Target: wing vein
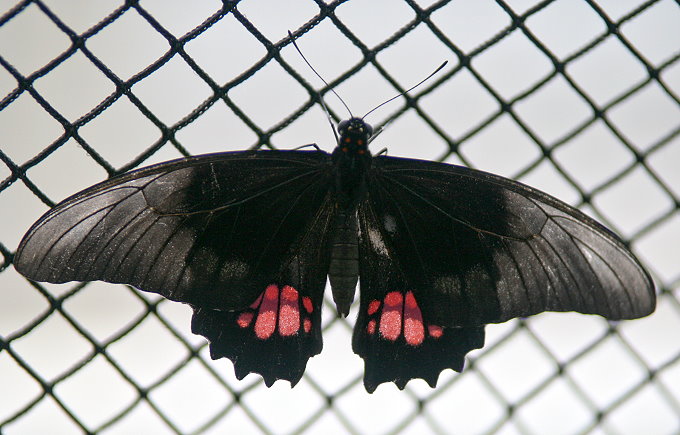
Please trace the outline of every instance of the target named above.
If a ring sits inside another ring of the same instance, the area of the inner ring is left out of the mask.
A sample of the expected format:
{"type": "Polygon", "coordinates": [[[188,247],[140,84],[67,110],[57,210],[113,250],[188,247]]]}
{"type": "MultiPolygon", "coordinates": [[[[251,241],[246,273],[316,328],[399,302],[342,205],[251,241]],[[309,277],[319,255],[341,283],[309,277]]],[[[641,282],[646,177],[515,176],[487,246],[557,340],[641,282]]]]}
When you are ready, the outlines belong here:
{"type": "MultiPolygon", "coordinates": [[[[119,234],[128,228],[128,225],[132,222],[136,220],[139,216],[143,215],[146,210],[147,209],[141,208],[137,214],[132,215],[130,219],[129,219],[115,231],[101,247],[87,267],[84,274],[85,276],[89,275],[92,269],[97,263],[101,256],[111,244],[115,240],[117,240],[119,234]]],[[[120,202],[113,206],[111,211],[108,214],[112,211],[123,202],[120,202]]]]}
{"type": "MultiPolygon", "coordinates": [[[[106,216],[111,213],[115,206],[128,199],[136,193],[136,189],[132,193],[114,205],[107,204],[86,215],[85,218],[77,221],[62,233],[51,245],[45,253],[38,265],[38,269],[42,268],[43,262],[49,255],[59,242],[69,235],[73,231],[84,221],[92,217],[101,212],[106,210],[105,215],[106,216]]],[[[74,255],[85,241],[86,241],[101,221],[101,219],[89,229],[84,237],[80,239],[75,248],[71,250],[70,254],[64,263],[68,265],[74,255]]],[[[73,210],[73,207],[82,205],[88,200],[84,200],[61,211],[73,210]]],[[[63,271],[68,270],[68,268],[64,268],[63,271]]],[[[56,215],[49,220],[51,220],[57,216],[56,215]]],[[[60,280],[63,273],[63,272],[60,275],[60,280]]]]}

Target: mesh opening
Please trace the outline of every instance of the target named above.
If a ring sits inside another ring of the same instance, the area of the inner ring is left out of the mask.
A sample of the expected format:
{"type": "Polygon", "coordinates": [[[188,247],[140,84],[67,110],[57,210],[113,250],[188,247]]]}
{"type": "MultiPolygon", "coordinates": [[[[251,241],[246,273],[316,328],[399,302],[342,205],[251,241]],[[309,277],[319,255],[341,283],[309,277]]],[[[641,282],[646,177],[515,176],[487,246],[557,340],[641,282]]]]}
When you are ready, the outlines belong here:
{"type": "Polygon", "coordinates": [[[680,431],[680,343],[673,335],[680,325],[678,249],[680,245],[680,121],[679,2],[670,0],[618,2],[606,1],[312,1],[252,1],[231,2],[93,1],[76,5],[54,1],[24,1],[0,6],[0,223],[0,430],[8,433],[129,431],[275,433],[329,431],[333,433],[432,432],[436,433],[547,432],[667,433],[680,431]],[[423,86],[374,113],[368,120],[377,127],[396,117],[372,147],[397,155],[461,163],[521,180],[583,209],[622,235],[649,268],[661,293],[656,313],[647,319],[613,325],[600,318],[573,314],[548,314],[487,327],[487,346],[471,354],[464,374],[443,373],[435,390],[415,380],[401,393],[390,383],[368,396],[361,385],[362,362],[350,349],[352,319],[337,319],[328,302],[324,314],[324,352],[310,361],[303,380],[292,391],[284,381],[267,390],[255,374],[237,382],[228,360],[210,361],[205,341],[189,332],[190,309],[126,287],[100,283],[53,285],[29,283],[11,267],[13,253],[23,233],[50,205],[91,184],[129,169],[186,155],[257,147],[290,148],[314,142],[330,151],[334,139],[316,96],[320,90],[336,120],[348,117],[345,110],[302,62],[286,34],[291,29],[306,56],[357,115],[364,113],[423,78],[445,59],[449,66],[423,86]]]}

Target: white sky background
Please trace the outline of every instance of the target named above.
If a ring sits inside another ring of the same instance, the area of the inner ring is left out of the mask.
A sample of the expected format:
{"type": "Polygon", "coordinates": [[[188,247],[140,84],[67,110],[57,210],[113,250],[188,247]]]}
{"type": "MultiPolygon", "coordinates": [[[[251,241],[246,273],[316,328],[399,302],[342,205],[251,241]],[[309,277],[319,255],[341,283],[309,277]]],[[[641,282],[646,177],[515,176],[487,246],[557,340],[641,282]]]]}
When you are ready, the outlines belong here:
{"type": "MultiPolygon", "coordinates": [[[[595,215],[624,237],[638,236],[632,245],[660,285],[675,291],[662,297],[655,315],[619,325],[619,331],[567,367],[566,376],[550,382],[559,362],[573,359],[605,334],[609,325],[599,317],[570,314],[543,314],[527,321],[529,328],[515,332],[517,321],[487,327],[487,347],[469,355],[480,360],[462,376],[446,371],[440,377],[438,389],[432,390],[422,381],[412,381],[403,393],[388,383],[369,396],[360,381],[338,395],[338,391],[363,375],[363,361],[351,351],[351,328],[337,321],[324,334],[324,352],[309,361],[305,378],[292,390],[284,380],[267,390],[255,374],[237,382],[228,359],[211,362],[205,346],[200,355],[236,392],[252,387],[208,432],[260,433],[252,417],[273,433],[289,433],[318,412],[309,433],[388,432],[418,411],[416,398],[427,398],[426,411],[406,426],[405,433],[483,433],[497,427],[500,433],[575,433],[593,425],[596,409],[607,409],[629,390],[636,393],[613,410],[593,433],[671,433],[679,431],[680,382],[679,297],[680,215],[674,202],[680,197],[680,138],[655,145],[680,127],[680,108],[654,79],[608,111],[606,116],[637,152],[649,152],[646,161],[594,196],[595,215]],[[329,411],[319,389],[338,397],[329,411]],[[505,424],[506,404],[521,402],[505,424]],[[654,381],[646,384],[647,367],[660,370],[654,381]],[[642,229],[659,219],[654,229],[639,235],[642,229]]],[[[504,115],[460,145],[465,161],[475,167],[512,178],[537,161],[541,162],[520,179],[571,204],[580,204],[580,194],[548,160],[541,160],[541,150],[510,116],[504,115]]],[[[55,388],[55,395],[92,431],[135,401],[137,392],[100,354],[55,388]]],[[[234,400],[232,396],[194,359],[149,396],[181,432],[195,431],[234,400]]],[[[598,107],[605,107],[649,77],[645,68],[617,38],[611,36],[565,68],[567,73],[598,107]]],[[[552,153],[563,171],[585,191],[591,191],[635,162],[635,157],[602,121],[597,121],[552,153]]],[[[106,351],[134,381],[148,388],[189,357],[188,351],[153,314],[106,351]]],[[[86,47],[121,79],[126,81],[167,52],[169,45],[135,10],[131,10],[86,42],[86,47]]],[[[124,96],[78,132],[113,168],[123,167],[160,139],[160,131],[124,96]]],[[[472,60],[472,66],[505,101],[515,98],[552,72],[553,64],[518,30],[472,60]]],[[[143,298],[156,301],[155,295],[138,296],[123,286],[93,282],[65,301],[62,308],[97,341],[105,342],[144,316],[143,298]]],[[[53,313],[29,333],[11,343],[12,353],[49,382],[92,354],[93,348],[62,315],[53,313]]],[[[230,15],[184,46],[187,53],[220,86],[232,80],[267,54],[263,46],[230,15]]],[[[115,90],[114,85],[79,51],[32,85],[38,93],[71,123],[84,115],[115,90]]],[[[0,56],[26,77],[69,48],[71,41],[33,4],[0,28],[0,56]]],[[[176,124],[212,94],[210,89],[177,54],[162,68],[132,87],[132,92],[167,126],[176,124]]],[[[549,147],[593,115],[590,107],[559,74],[530,97],[513,106],[514,113],[549,147]]],[[[257,126],[265,131],[306,103],[309,94],[274,60],[228,94],[257,126]]],[[[465,68],[418,105],[452,139],[457,140],[499,109],[496,102],[465,68]]],[[[559,0],[527,19],[526,26],[558,58],[563,60],[607,31],[605,25],[584,0],[559,0]]],[[[0,151],[18,166],[35,157],[64,133],[60,125],[26,91],[0,112],[0,151]]],[[[377,62],[405,89],[449,59],[445,73],[458,66],[457,57],[423,24],[377,56],[377,62]]],[[[512,24],[506,13],[492,0],[455,0],[432,15],[433,24],[467,54],[512,24]]],[[[50,200],[58,201],[109,176],[72,138],[26,175],[50,200]]],[[[662,0],[620,28],[622,34],[652,66],[661,67],[680,51],[680,6],[672,0],[662,0]]],[[[220,100],[194,122],[177,132],[176,139],[193,154],[251,148],[257,136],[220,100]]],[[[336,10],[337,17],[371,49],[415,18],[411,7],[399,0],[350,0],[336,10]]],[[[0,273],[0,338],[13,337],[50,309],[47,300],[10,266],[0,273]]],[[[361,61],[362,53],[327,19],[297,41],[307,58],[329,83],[361,61]]],[[[387,146],[390,155],[438,160],[447,153],[447,144],[411,109],[398,119],[371,145],[374,153],[387,146]]],[[[280,40],[319,13],[314,1],[244,0],[237,7],[272,43],[280,40]]],[[[28,227],[48,209],[20,180],[0,192],[0,245],[13,252],[28,227]]],[[[42,394],[42,388],[7,351],[0,351],[0,424],[42,394]]],[[[185,35],[221,7],[218,1],[182,2],[154,0],[139,3],[175,37],[185,35]]],[[[370,64],[336,88],[355,115],[362,115],[397,92],[370,64]]],[[[274,146],[288,149],[312,142],[331,152],[335,141],[322,109],[315,107],[271,139],[274,146]]],[[[1,429],[5,433],[76,433],[81,431],[48,395],[26,414],[1,429]]],[[[43,3],[77,34],[83,33],[119,6],[115,1],[50,0],[43,3]]],[[[106,433],[172,433],[144,400],[106,433]]],[[[165,301],[158,305],[159,316],[196,347],[205,340],[190,333],[190,308],[165,301]]],[[[281,51],[283,59],[317,89],[321,84],[290,45],[281,51]]],[[[606,0],[597,3],[615,22],[640,5],[641,1],[606,0]]],[[[676,61],[659,76],[670,91],[680,96],[680,62],[676,61]]],[[[371,115],[368,121],[377,125],[404,104],[401,98],[371,115]]],[[[15,90],[18,82],[0,66],[0,98],[15,90]]],[[[182,156],[168,143],[143,165],[182,156]]],[[[538,2],[516,0],[504,2],[520,15],[538,2]]],[[[72,284],[44,286],[57,298],[73,290],[72,284]]],[[[327,96],[327,103],[337,114],[347,114],[335,97],[327,96]]],[[[11,168],[0,162],[0,183],[10,178],[11,168]]],[[[5,14],[16,2],[0,0],[0,14],[5,14]]],[[[327,309],[325,324],[335,316],[327,309]]],[[[417,1],[422,8],[435,2],[417,1]]],[[[453,154],[448,162],[462,161],[453,154]]]]}

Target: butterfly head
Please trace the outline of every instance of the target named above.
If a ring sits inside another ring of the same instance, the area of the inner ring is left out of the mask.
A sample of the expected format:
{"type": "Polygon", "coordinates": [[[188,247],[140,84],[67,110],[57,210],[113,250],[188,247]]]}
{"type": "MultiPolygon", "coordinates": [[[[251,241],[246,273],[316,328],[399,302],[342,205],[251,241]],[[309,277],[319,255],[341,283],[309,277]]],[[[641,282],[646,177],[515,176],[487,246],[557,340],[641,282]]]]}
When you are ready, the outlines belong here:
{"type": "Polygon", "coordinates": [[[341,121],[338,125],[339,141],[338,148],[342,153],[363,155],[368,154],[368,142],[373,133],[373,128],[360,118],[350,118],[352,119],[341,121]]]}

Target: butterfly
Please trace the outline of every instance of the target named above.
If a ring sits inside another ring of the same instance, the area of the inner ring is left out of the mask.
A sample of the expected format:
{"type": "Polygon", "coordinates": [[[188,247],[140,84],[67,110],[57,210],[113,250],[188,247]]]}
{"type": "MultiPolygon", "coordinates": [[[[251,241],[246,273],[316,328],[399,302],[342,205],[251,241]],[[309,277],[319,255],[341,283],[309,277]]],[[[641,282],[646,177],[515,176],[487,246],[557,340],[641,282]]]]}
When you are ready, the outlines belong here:
{"type": "Polygon", "coordinates": [[[410,379],[422,378],[434,388],[441,371],[448,368],[461,372],[467,353],[484,345],[484,325],[548,311],[575,311],[617,320],[648,316],[656,308],[653,280],[618,236],[581,212],[547,194],[510,179],[461,166],[369,153],[368,145],[374,129],[361,118],[354,117],[338,124],[339,143],[331,154],[318,149],[238,151],[188,157],[136,170],[97,184],[61,202],[39,219],[24,236],[14,258],[15,269],[32,280],[56,283],[99,280],[127,284],[193,307],[192,331],[209,339],[211,358],[231,358],[237,378],[259,372],[268,387],[281,378],[295,385],[303,375],[308,359],[322,351],[321,312],[327,276],[339,315],[347,316],[359,285],[359,307],[352,340],[353,349],[365,362],[364,387],[372,393],[380,383],[393,382],[402,390],[410,379]]]}

